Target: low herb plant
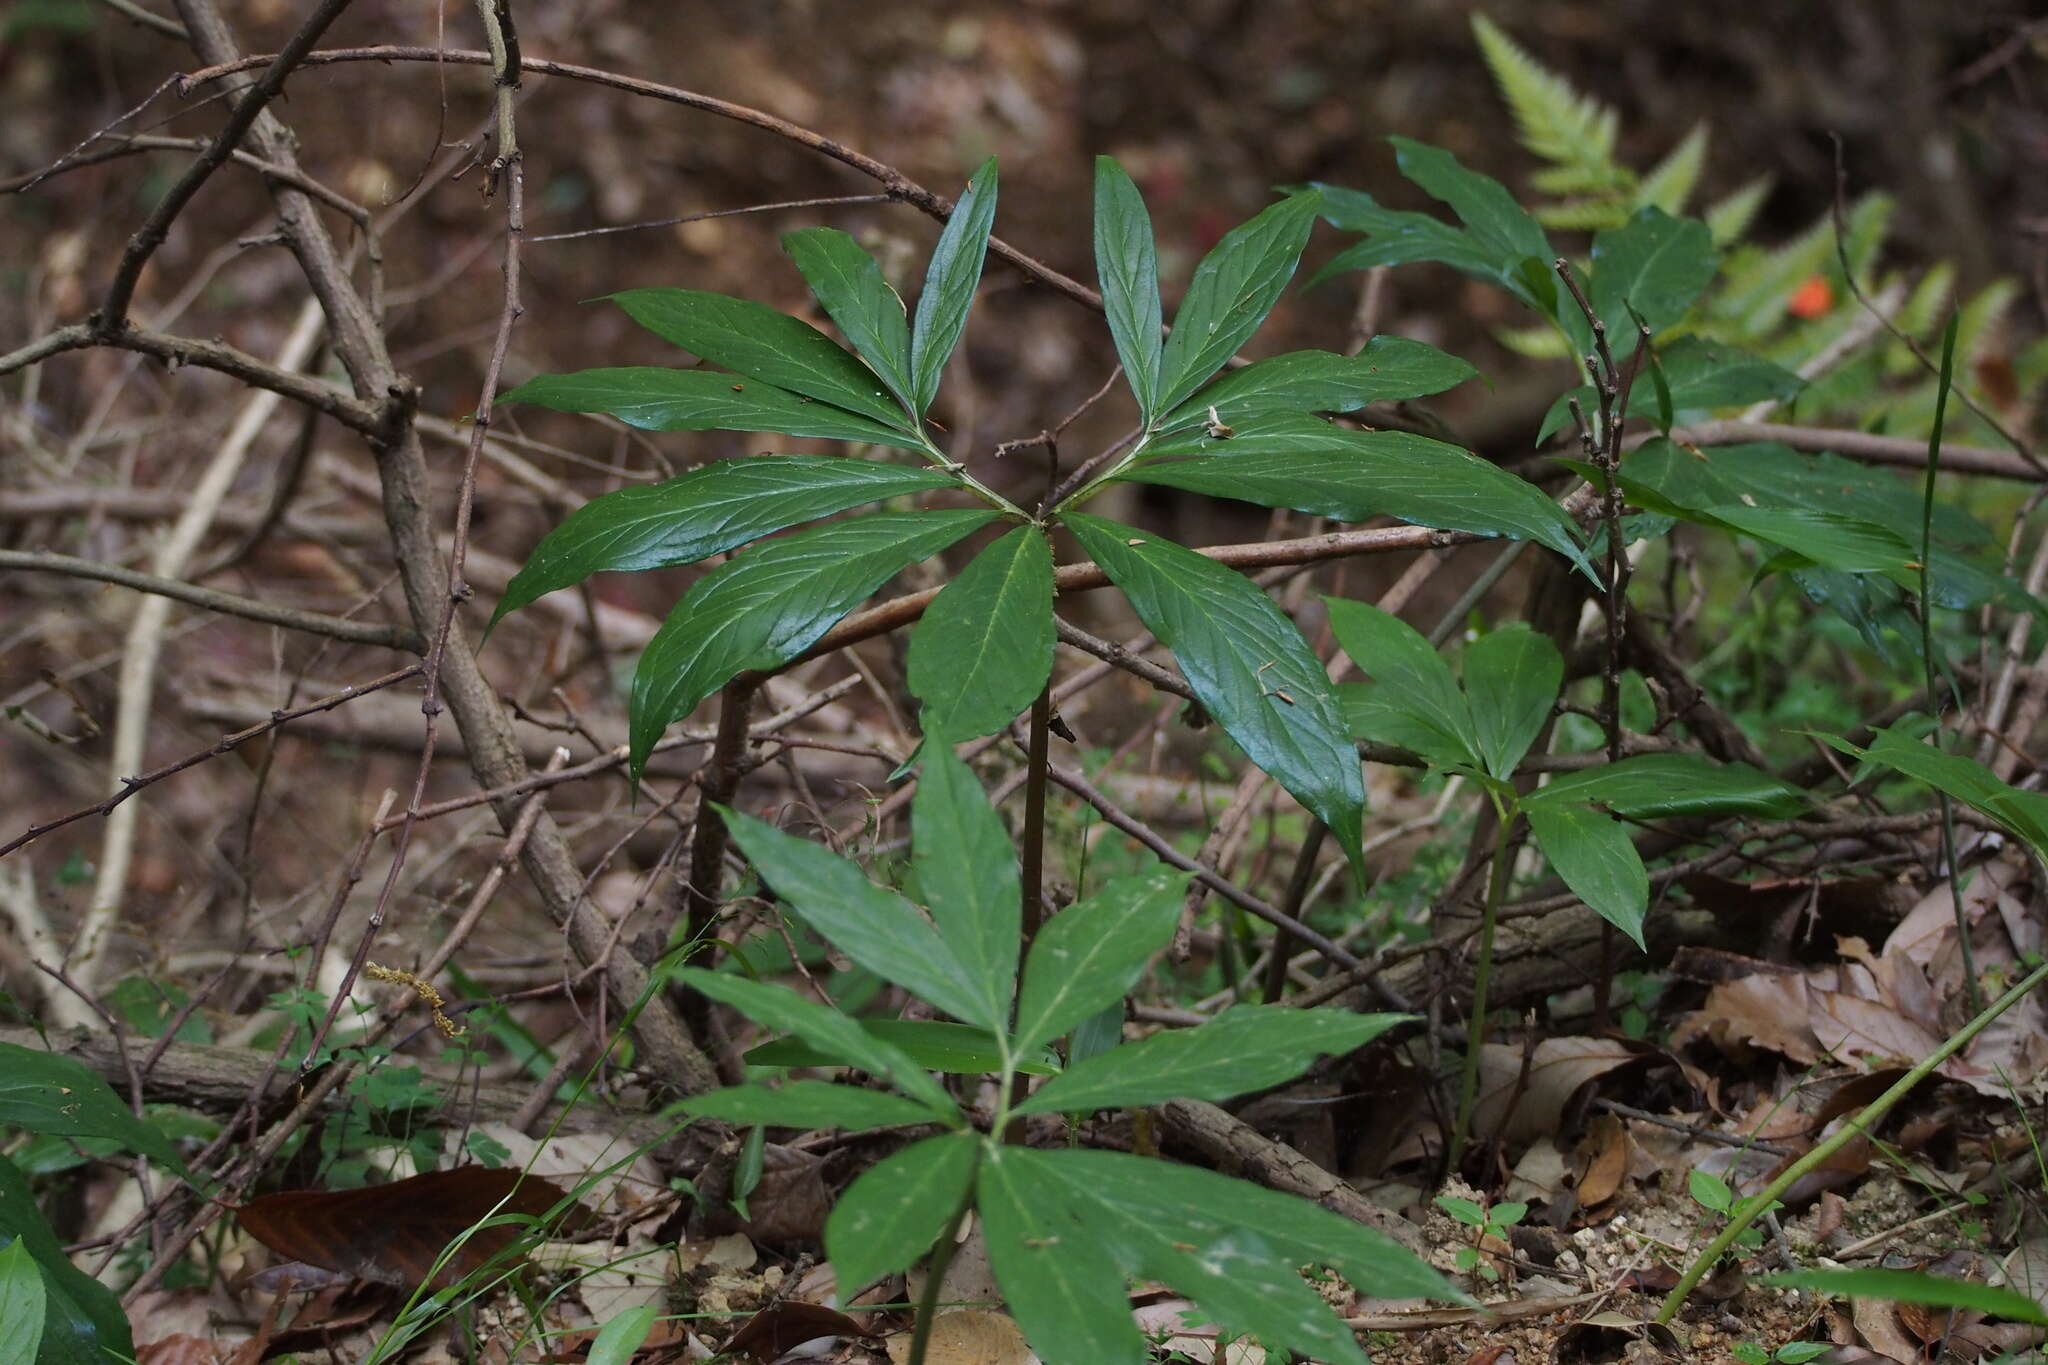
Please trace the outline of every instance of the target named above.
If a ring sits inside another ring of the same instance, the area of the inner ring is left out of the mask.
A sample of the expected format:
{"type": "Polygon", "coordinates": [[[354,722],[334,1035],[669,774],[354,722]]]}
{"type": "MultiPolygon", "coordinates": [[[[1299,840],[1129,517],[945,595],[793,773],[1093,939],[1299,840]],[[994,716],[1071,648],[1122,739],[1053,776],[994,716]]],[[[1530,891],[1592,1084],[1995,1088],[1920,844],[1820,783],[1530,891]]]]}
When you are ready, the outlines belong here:
{"type": "Polygon", "coordinates": [[[919,1350],[955,1234],[970,1209],[980,1217],[997,1283],[1035,1350],[1049,1362],[1140,1362],[1147,1357],[1123,1287],[1131,1274],[1171,1284],[1232,1330],[1328,1361],[1363,1361],[1355,1340],[1298,1272],[1304,1266],[1328,1266],[1371,1295],[1458,1297],[1435,1272],[1386,1236],[1300,1199],[1197,1168],[1131,1154],[1073,1148],[1038,1150],[1004,1141],[1013,1120],[1194,1099],[1223,1100],[1293,1078],[1320,1055],[1352,1051],[1407,1017],[1242,1004],[1199,1026],[1112,1046],[1064,1066],[1026,1095],[1018,1077],[1048,1067],[1043,1049],[1120,1004],[1176,926],[1186,878],[1163,867],[1119,878],[1049,920],[1020,959],[1021,875],[1014,845],[971,771],[945,746],[930,747],[913,804],[913,857],[926,904],[922,909],[830,851],[727,808],[716,814],[785,907],[852,960],[962,1023],[867,1025],[784,986],[694,966],[675,969],[687,985],[805,1046],[817,1060],[855,1068],[887,1086],[887,1091],[807,1079],[739,1086],[682,1102],[681,1112],[741,1124],[855,1131],[906,1125],[939,1129],[871,1167],[839,1199],[824,1235],[842,1300],[938,1247],[919,1321],[919,1350]],[[966,1032],[993,1064],[995,1106],[983,1131],[927,1070],[966,1032]]]}
{"type": "Polygon", "coordinates": [[[1474,1229],[1474,1245],[1457,1248],[1454,1261],[1458,1269],[1469,1273],[1476,1271],[1483,1280],[1492,1281],[1500,1279],[1500,1272],[1487,1257],[1484,1245],[1489,1239],[1505,1242],[1510,1229],[1520,1224],[1527,1214],[1528,1206],[1525,1202],[1507,1201],[1486,1206],[1458,1196],[1439,1195],[1434,1202],[1458,1223],[1474,1229]]]}

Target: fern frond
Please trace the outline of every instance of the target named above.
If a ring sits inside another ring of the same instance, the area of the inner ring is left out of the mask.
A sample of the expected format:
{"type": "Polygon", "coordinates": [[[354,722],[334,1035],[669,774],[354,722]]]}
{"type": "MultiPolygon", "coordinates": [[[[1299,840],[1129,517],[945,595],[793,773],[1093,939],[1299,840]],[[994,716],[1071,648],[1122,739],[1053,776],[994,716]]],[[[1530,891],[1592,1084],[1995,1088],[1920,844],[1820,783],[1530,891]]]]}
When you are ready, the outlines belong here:
{"type": "Polygon", "coordinates": [[[1513,328],[1503,327],[1494,329],[1494,338],[1507,350],[1527,358],[1544,360],[1569,358],[1569,346],[1562,334],[1554,327],[1545,325],[1513,328]]]}
{"type": "Polygon", "coordinates": [[[2048,335],[2037,339],[2023,350],[2015,359],[2013,368],[2017,389],[2023,400],[2038,386],[2048,381],[2048,335]]]}
{"type": "Polygon", "coordinates": [[[1958,368],[1961,373],[1965,364],[1972,370],[1984,357],[1987,347],[2004,322],[2005,316],[2018,294],[2018,284],[2010,278],[2001,277],[1992,281],[1963,305],[1959,315],[1957,339],[1958,368]]]}
{"type": "Polygon", "coordinates": [[[1893,319],[1899,329],[1917,338],[1924,338],[1933,332],[1953,290],[1955,269],[1951,262],[1943,261],[1936,264],[1923,274],[1893,319]]]}
{"type": "Polygon", "coordinates": [[[1709,141],[1708,125],[1703,121],[1696,124],[1681,142],[1639,182],[1633,194],[1632,208],[1655,206],[1674,216],[1680,215],[1696,186],[1703,167],[1709,141]]]}
{"type": "Polygon", "coordinates": [[[1589,173],[1628,174],[1613,161],[1619,120],[1616,113],[1593,97],[1579,95],[1563,78],[1548,70],[1482,13],[1474,13],[1471,24],[1483,56],[1515,118],[1523,145],[1536,155],[1559,166],[1572,167],[1589,173]]]}
{"type": "Polygon", "coordinates": [[[1868,290],[1878,255],[1882,251],[1897,202],[1888,195],[1872,193],[1863,196],[1851,206],[1847,215],[1845,251],[1852,277],[1868,290]]]}
{"type": "Polygon", "coordinates": [[[1617,198],[1603,198],[1574,200],[1532,207],[1531,213],[1542,226],[1563,231],[1593,231],[1622,227],[1630,216],[1627,201],[1617,198]]]}
{"type": "Polygon", "coordinates": [[[1718,247],[1729,246],[1745,235],[1774,183],[1772,176],[1764,175],[1754,179],[1709,207],[1704,215],[1714,243],[1718,247]]]}

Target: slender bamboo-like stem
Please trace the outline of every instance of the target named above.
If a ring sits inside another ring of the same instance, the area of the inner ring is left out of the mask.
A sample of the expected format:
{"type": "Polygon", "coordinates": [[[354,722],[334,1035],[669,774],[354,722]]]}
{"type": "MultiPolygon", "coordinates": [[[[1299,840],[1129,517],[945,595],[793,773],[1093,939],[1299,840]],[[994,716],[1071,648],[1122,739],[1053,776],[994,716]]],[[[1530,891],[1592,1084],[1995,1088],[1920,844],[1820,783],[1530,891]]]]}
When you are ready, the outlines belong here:
{"type": "Polygon", "coordinates": [[[2036,968],[1956,1032],[1847,1123],[1785,1169],[1754,1198],[1745,1201],[1716,1238],[1692,1261],[1661,1305],[1655,1321],[1667,1324],[1678,1314],[1690,1292],[1730,1248],[1744,1230],[1805,1174],[1819,1167],[1848,1142],[1867,1135],[1876,1123],[1933,1071],[1960,1050],[2010,1008],[2048,979],[2048,962],[2036,968]]]}
{"type": "Polygon", "coordinates": [[[1033,702],[1029,723],[1025,816],[1021,854],[1021,913],[1024,939],[1027,945],[1034,938],[1042,920],[1042,904],[1045,828],[1045,804],[1049,759],[1050,683],[1033,702]]]}
{"type": "Polygon", "coordinates": [[[918,1303],[909,1354],[910,1365],[925,1365],[929,1340],[944,1277],[957,1247],[957,1240],[969,1211],[970,1203],[964,1200],[942,1235],[927,1264],[927,1279],[918,1303]]]}

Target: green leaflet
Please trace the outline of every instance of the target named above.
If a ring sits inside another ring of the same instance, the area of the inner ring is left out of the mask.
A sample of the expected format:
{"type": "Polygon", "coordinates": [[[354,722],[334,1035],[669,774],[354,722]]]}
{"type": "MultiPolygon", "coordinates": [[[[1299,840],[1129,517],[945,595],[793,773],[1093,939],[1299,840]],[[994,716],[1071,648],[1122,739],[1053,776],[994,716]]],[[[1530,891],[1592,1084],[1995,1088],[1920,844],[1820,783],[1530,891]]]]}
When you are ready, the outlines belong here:
{"type": "Polygon", "coordinates": [[[943,371],[962,333],[983,266],[996,207],[997,175],[994,157],[977,169],[947,222],[931,258],[917,306],[910,353],[910,369],[915,409],[922,414],[936,395],[943,371]]]}
{"type": "Polygon", "coordinates": [[[1421,342],[1383,336],[1373,338],[1356,357],[1321,351],[1299,351],[1263,359],[1222,375],[1158,422],[1162,433],[1206,423],[1212,407],[1224,423],[1234,425],[1248,415],[1272,412],[1351,412],[1374,402],[1406,399],[1442,392],[1478,374],[1468,363],[1421,342]]]}
{"type": "Polygon", "coordinates": [[[1706,224],[1693,219],[1676,218],[1653,206],[1640,209],[1625,226],[1596,233],[1592,249],[1593,274],[1588,299],[1605,326],[1612,352],[1618,361],[1633,353],[1638,340],[1637,316],[1655,334],[1680,320],[1716,275],[1718,259],[1706,224]]]}
{"type": "Polygon", "coordinates": [[[1044,535],[1039,529],[1020,525],[983,549],[936,597],[912,632],[907,667],[909,690],[924,703],[921,722],[926,734],[945,742],[958,742],[997,732],[1033,702],[1045,686],[1052,666],[1054,642],[1052,556],[1044,535]]]}
{"type": "Polygon", "coordinates": [[[1197,697],[1253,761],[1328,825],[1363,880],[1360,845],[1364,795],[1356,749],[1348,737],[1326,674],[1296,627],[1265,594],[1240,575],[1192,551],[1111,521],[1075,512],[1065,524],[1130,601],[1140,618],[1173,652],[1197,697]]]}
{"type": "Polygon", "coordinates": [[[814,1080],[794,1080],[777,1087],[756,1084],[728,1088],[687,1099],[674,1106],[674,1111],[696,1117],[710,1117],[738,1125],[766,1125],[807,1129],[832,1128],[853,1132],[885,1127],[930,1123],[933,1117],[927,1106],[895,1094],[814,1080]]]}
{"type": "Polygon", "coordinates": [[[912,855],[918,888],[938,932],[951,948],[984,1007],[984,1018],[997,1030],[1007,1029],[1015,984],[1021,925],[1021,886],[1017,853],[1008,833],[970,768],[943,742],[929,747],[912,807],[912,855]]]}
{"type": "Polygon", "coordinates": [[[1138,189],[1118,163],[1106,156],[1097,158],[1095,174],[1094,251],[1105,314],[1127,379],[1140,408],[1142,422],[1149,427],[1157,413],[1162,363],[1162,315],[1155,244],[1150,218],[1138,189]]]}
{"type": "Polygon", "coordinates": [[[1580,899],[1642,947],[1648,900],[1648,875],[1629,838],[1627,828],[1611,816],[1576,802],[1526,802],[1523,808],[1535,840],[1552,867],[1580,899]]]}
{"type": "Polygon", "coordinates": [[[681,348],[745,377],[848,410],[903,431],[915,432],[899,402],[891,397],[873,370],[807,323],[756,302],[708,292],[670,288],[628,290],[609,296],[639,324],[681,348]]]}
{"type": "Polygon", "coordinates": [[[1187,876],[1161,867],[1117,879],[1051,918],[1035,937],[1025,967],[1017,1011],[1015,1044],[1020,1051],[1038,1047],[1076,1028],[1101,1011],[1120,1004],[1151,958],[1169,939],[1177,924],[1187,876]]]}
{"type": "Polygon", "coordinates": [[[883,277],[875,259],[846,232],[826,227],[815,227],[786,233],[781,241],[820,304],[854,348],[906,408],[915,410],[910,372],[910,339],[904,304],[883,277]]]}
{"type": "Polygon", "coordinates": [[[826,1252],[837,1274],[837,1299],[842,1306],[875,1279],[913,1264],[949,1226],[972,1186],[981,1144],[977,1133],[955,1133],[929,1138],[886,1157],[859,1176],[840,1197],[825,1225],[826,1252]]]}
{"type": "Polygon", "coordinates": [[[490,623],[550,592],[573,585],[598,572],[625,572],[690,564],[792,525],[880,499],[954,485],[954,479],[934,470],[822,456],[768,456],[713,463],[657,485],[626,487],[590,500],[547,534],[506,589],[490,623]]]}
{"type": "Polygon", "coordinates": [[[1641,754],[1585,771],[1556,775],[1546,786],[1524,798],[1525,804],[1568,801],[1598,804],[1624,816],[1640,819],[1743,815],[1789,818],[1806,809],[1807,799],[1796,789],[1745,764],[1716,764],[1693,753],[1641,754]]]}
{"type": "Polygon", "coordinates": [[[1179,1098],[1220,1101],[1293,1078],[1319,1056],[1351,1051],[1410,1017],[1392,1014],[1360,1015],[1346,1011],[1302,1010],[1280,1005],[1238,1005],[1197,1027],[1165,1031],[1078,1063],[1043,1085],[1013,1113],[1081,1112],[1110,1107],[1141,1107],[1179,1098]]]}
{"type": "Polygon", "coordinates": [[[773,669],[797,656],[896,572],[941,550],[991,520],[993,511],[967,509],[878,514],[834,523],[753,546],[697,582],[672,611],[640,657],[633,683],[630,732],[632,770],[636,778],[660,733],[745,669],[773,669]]]}
{"type": "Polygon", "coordinates": [[[1175,315],[1173,332],[1163,347],[1158,408],[1170,411],[1216,373],[1265,319],[1293,274],[1317,214],[1317,198],[1311,191],[1284,199],[1227,233],[1199,264],[1175,315]]]}
{"type": "Polygon", "coordinates": [[[744,380],[713,371],[654,367],[623,367],[538,376],[498,396],[500,402],[527,402],[561,412],[607,413],[633,426],[658,431],[732,430],[825,438],[891,446],[923,453],[928,448],[920,438],[890,425],[757,380],[744,380]]]}
{"type": "Polygon", "coordinates": [[[1385,514],[1415,524],[1539,542],[1583,565],[1583,556],[1572,520],[1533,485],[1458,447],[1406,432],[1348,430],[1303,414],[1270,413],[1249,417],[1227,440],[1191,432],[1155,443],[1148,453],[1205,457],[1141,465],[1119,476],[1128,481],[1151,483],[1355,521],[1385,514]]]}

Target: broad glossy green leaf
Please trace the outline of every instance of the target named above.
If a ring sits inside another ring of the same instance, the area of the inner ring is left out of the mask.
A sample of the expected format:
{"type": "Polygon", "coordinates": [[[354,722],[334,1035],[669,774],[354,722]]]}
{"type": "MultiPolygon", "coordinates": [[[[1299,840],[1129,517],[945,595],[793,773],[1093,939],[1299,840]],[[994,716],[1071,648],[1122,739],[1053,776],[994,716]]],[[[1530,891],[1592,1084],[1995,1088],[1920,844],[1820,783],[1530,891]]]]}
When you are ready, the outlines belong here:
{"type": "Polygon", "coordinates": [[[995,1278],[1035,1354],[1051,1365],[1143,1365],[1150,1357],[1130,1313],[1125,1274],[1106,1249],[1098,1224],[1083,1222],[1065,1202],[1044,1198],[1037,1153],[1019,1146],[990,1146],[985,1150],[975,1200],[995,1278]]]}
{"type": "Polygon", "coordinates": [[[1633,353],[1639,336],[1631,309],[1654,334],[1680,320],[1717,273],[1718,259],[1707,225],[1695,219],[1674,217],[1655,206],[1641,208],[1624,227],[1597,232],[1592,247],[1593,272],[1589,296],[1595,312],[1605,325],[1613,354],[1620,359],[1633,353]]]}
{"type": "Polygon", "coordinates": [[[1286,198],[1225,234],[1197,267],[1175,316],[1174,327],[1163,349],[1158,409],[1170,410],[1192,394],[1222,367],[1267,317],[1294,272],[1317,215],[1317,197],[1311,191],[1286,198]]]}
{"type": "Polygon", "coordinates": [[[1537,738],[1556,703],[1563,678],[1563,662],[1551,639],[1519,623],[1489,632],[1466,647],[1463,660],[1464,683],[1475,728],[1475,751],[1493,777],[1506,781],[1537,738]]]}
{"type": "Polygon", "coordinates": [[[1808,800],[1796,789],[1746,764],[1717,764],[1694,754],[1647,754],[1624,758],[1598,768],[1555,776],[1545,787],[1525,798],[1525,803],[1582,802],[1599,804],[1621,815],[1641,819],[1742,815],[1788,818],[1806,810],[1808,800]]]}
{"type": "Polygon", "coordinates": [[[1368,240],[1349,247],[1321,268],[1309,283],[1313,285],[1340,273],[1382,266],[1424,262],[1441,262],[1467,275],[1499,282],[1498,254],[1481,244],[1472,234],[1425,213],[1388,209],[1364,192],[1317,182],[1323,218],[1339,230],[1368,234],[1368,240]]]}
{"type": "Polygon", "coordinates": [[[1971,1310],[2036,1326],[2048,1326],[2048,1314],[2037,1299],[2016,1289],[1918,1271],[1870,1267],[1862,1268],[1781,1272],[1759,1277],[1758,1285],[1802,1289],[1833,1297],[1862,1298],[1971,1310]]]}
{"type": "Polygon", "coordinates": [[[963,331],[983,267],[997,202],[997,170],[993,156],[976,171],[946,224],[929,263],[912,333],[910,365],[916,409],[922,414],[935,398],[945,366],[963,331]]]}
{"type": "Polygon", "coordinates": [[[683,349],[748,378],[851,411],[905,431],[915,431],[900,403],[889,394],[877,373],[809,324],[754,301],[701,291],[670,288],[644,288],[609,296],[637,323],[683,349]]]}
{"type": "Polygon", "coordinates": [[[1017,973],[1021,912],[1021,890],[1017,854],[1002,821],[989,802],[977,777],[946,743],[930,745],[912,806],[913,862],[919,889],[937,930],[962,966],[996,1029],[1007,1026],[1017,973]]]}
{"type": "Polygon", "coordinates": [[[28,1181],[8,1159],[0,1155],[0,1241],[21,1246],[40,1269],[44,1294],[42,1337],[36,1359],[44,1365],[110,1365],[117,1360],[134,1360],[134,1345],[128,1319],[113,1291],[76,1267],[41,1214],[28,1181]]]}
{"type": "Polygon", "coordinates": [[[931,1123],[933,1116],[927,1106],[895,1094],[816,1080],[793,1080],[776,1087],[754,1084],[728,1088],[686,1099],[673,1107],[674,1112],[746,1125],[765,1125],[810,1129],[833,1128],[854,1132],[886,1127],[931,1123]]]}
{"type": "Polygon", "coordinates": [[[884,445],[921,452],[928,448],[922,440],[892,426],[768,384],[708,370],[655,367],[620,367],[541,376],[499,395],[499,402],[525,402],[558,411],[609,414],[635,427],[660,431],[728,430],[777,433],[884,445]]]}
{"type": "Polygon", "coordinates": [[[913,407],[908,323],[903,302],[885,280],[876,261],[851,235],[831,227],[814,227],[786,233],[781,241],[817,300],[859,354],[906,407],[913,407]]]}
{"type": "Polygon", "coordinates": [[[1052,556],[1043,531],[1019,525],[983,549],[935,598],[911,633],[907,669],[909,689],[923,704],[920,722],[926,734],[943,742],[959,742],[998,732],[1034,701],[1050,676],[1055,639],[1052,556]]]}
{"type": "Polygon", "coordinates": [[[1148,871],[1116,879],[1049,919],[1035,937],[1025,964],[1014,1038],[1019,1049],[1031,1049],[1052,1041],[1123,999],[1154,953],[1164,946],[1177,924],[1187,876],[1158,865],[1148,871]]]}
{"type": "Polygon", "coordinates": [[[1337,1271],[1363,1295],[1382,1298],[1424,1297],[1447,1302],[1466,1302],[1465,1297],[1419,1259],[1380,1232],[1351,1221],[1305,1200],[1203,1169],[1123,1153],[1077,1149],[1045,1151],[1005,1148],[1004,1153],[1024,1156],[1018,1183],[1028,1190],[1046,1166],[1058,1164],[1061,1182],[1089,1189],[1124,1222],[1157,1228],[1199,1248],[1223,1244],[1244,1229],[1255,1229],[1282,1262],[1293,1266],[1320,1265],[1337,1271]]]}
{"type": "Polygon", "coordinates": [[[1585,904],[1641,945],[1648,901],[1648,875],[1621,822],[1587,805],[1570,802],[1526,803],[1524,812],[1537,843],[1554,870],[1585,904]]]}
{"type": "MultiPolygon", "coordinates": [[[[924,1069],[952,1074],[975,1075],[998,1072],[1001,1068],[1001,1043],[993,1033],[967,1025],[933,1020],[861,1019],[857,1026],[871,1037],[897,1049],[924,1069]]],[[[799,1037],[786,1037],[758,1045],[743,1058],[750,1065],[793,1067],[851,1065],[845,1055],[820,1048],[799,1037]]],[[[1058,1057],[1048,1048],[1021,1049],[1014,1069],[1027,1075],[1052,1075],[1062,1069],[1058,1057]]]]}
{"type": "MultiPolygon", "coordinates": [[[[1707,409],[1747,404],[1770,399],[1789,402],[1804,387],[1805,381],[1782,367],[1729,346],[1686,335],[1659,351],[1674,410],[1707,409]]],[[[1647,411],[1651,397],[1644,389],[1648,379],[1639,377],[1631,403],[1632,410],[1647,411]]]]}
{"type": "Polygon", "coordinates": [[[1200,1243],[1185,1240],[1177,1224],[1158,1225],[1129,1219],[1126,1208],[1088,1183],[1087,1172],[1067,1167],[1055,1152],[1025,1152],[1026,1168],[1043,1197],[1065,1206],[1079,1224],[1104,1241],[1121,1269],[1144,1279],[1161,1281],[1187,1295],[1206,1313],[1232,1331],[1251,1334],[1270,1350],[1289,1349],[1324,1361],[1365,1363],[1351,1330],[1339,1322],[1290,1261],[1276,1253],[1259,1228],[1246,1227],[1200,1243]]]}
{"type": "Polygon", "coordinates": [[[1176,544],[1111,521],[1076,513],[1065,521],[1085,549],[1121,589],[1147,627],[1172,650],[1198,699],[1254,762],[1329,827],[1363,881],[1360,845],[1364,795],[1356,749],[1347,735],[1327,674],[1291,620],[1243,576],[1176,544]]]}
{"type": "Polygon", "coordinates": [[[1857,518],[1817,508],[1789,507],[1752,507],[1739,503],[1696,509],[1695,520],[1704,519],[1788,550],[1811,562],[1847,572],[1906,572],[1917,560],[1917,552],[1900,534],[1857,518]]]}
{"type": "Polygon", "coordinates": [[[1838,737],[1823,734],[1818,737],[1844,753],[1882,763],[1920,781],[2000,821],[2031,846],[2038,855],[2048,859],[2048,795],[2015,788],[1998,779],[1990,769],[1970,758],[1945,752],[1895,725],[1878,731],[1867,748],[1860,748],[1838,737]]]}
{"type": "Polygon", "coordinates": [[[1122,475],[1125,480],[1168,486],[1355,521],[1383,514],[1415,524],[1539,542],[1583,564],[1573,522],[1535,486],[1456,446],[1407,432],[1347,430],[1306,415],[1271,413],[1251,417],[1227,440],[1193,432],[1166,439],[1153,448],[1156,454],[1216,456],[1142,465],[1122,475]]]}
{"type": "Polygon", "coordinates": [[[43,1335],[48,1304],[42,1269],[31,1255],[25,1243],[17,1237],[0,1247],[0,1361],[8,1365],[29,1365],[37,1359],[43,1335]]]}
{"type": "Polygon", "coordinates": [[[1401,713],[1409,722],[1400,738],[1373,735],[1409,747],[1442,766],[1479,765],[1476,747],[1478,733],[1469,703],[1443,658],[1418,631],[1374,605],[1325,596],[1331,627],[1338,644],[1360,669],[1375,681],[1370,696],[1374,703],[1401,713]]]}
{"type": "Polygon", "coordinates": [[[969,1132],[936,1136],[911,1145],[873,1165],[845,1190],[827,1220],[824,1235],[827,1255],[837,1275],[837,1299],[842,1306],[876,1278],[906,1268],[931,1247],[952,1222],[972,1185],[982,1139],[969,1132]]]}
{"type": "Polygon", "coordinates": [[[690,564],[798,523],[888,497],[955,485],[955,480],[935,470],[824,456],[768,456],[715,462],[660,484],[622,488],[585,502],[544,538],[506,589],[490,623],[549,592],[575,585],[596,572],[626,572],[690,564]]]}
{"type": "Polygon", "coordinates": [[[674,978],[713,1000],[731,1006],[759,1025],[790,1033],[830,1060],[825,1064],[853,1066],[890,1083],[926,1108],[933,1120],[955,1126],[962,1120],[957,1106],[924,1069],[893,1044],[867,1030],[850,1017],[781,986],[699,968],[681,967],[673,970],[674,978]]]}
{"type": "Polygon", "coordinates": [[[100,1076],[72,1058],[0,1042],[0,1125],[13,1125],[37,1134],[110,1139],[125,1149],[148,1157],[181,1177],[187,1177],[186,1166],[161,1132],[136,1116],[100,1076]]]}
{"type": "Polygon", "coordinates": [[[1350,412],[1375,402],[1407,399],[1440,392],[1476,376],[1477,371],[1464,361],[1418,341],[1383,336],[1373,338],[1356,357],[1321,351],[1299,351],[1263,359],[1226,374],[1209,384],[1159,422],[1159,430],[1168,432],[1207,423],[1211,407],[1225,424],[1234,425],[1248,415],[1267,412],[1350,412]]]}
{"type": "Polygon", "coordinates": [[[1320,1056],[1351,1051],[1411,1017],[1397,1014],[1360,1014],[1328,1009],[1305,1010],[1279,1005],[1239,1005],[1200,1026],[1157,1033],[1076,1064],[1048,1082],[1012,1112],[1084,1112],[1107,1107],[1143,1107],[1175,1099],[1223,1100],[1293,1078],[1320,1056]]]}
{"type": "Polygon", "coordinates": [[[696,583],[671,612],[641,656],[634,676],[629,732],[635,777],[661,733],[744,669],[774,669],[798,655],[895,573],[938,552],[994,518],[993,511],[951,509],[873,515],[834,523],[752,546],[696,583]]]}
{"type": "Polygon", "coordinates": [[[1149,214],[1136,185],[1114,158],[1097,157],[1095,173],[1094,252],[1105,312],[1126,378],[1139,404],[1142,421],[1149,426],[1157,411],[1163,340],[1156,246],[1149,214]]]}
{"type": "Polygon", "coordinates": [[[1464,167],[1451,152],[1395,135],[1389,139],[1396,150],[1396,161],[1405,177],[1450,207],[1502,271],[1511,271],[1522,259],[1535,258],[1547,270],[1554,254],[1540,225],[1498,181],[1464,167]]]}
{"type": "Polygon", "coordinates": [[[630,1365],[653,1330],[661,1311],[658,1305],[648,1304],[621,1312],[605,1324],[592,1341],[585,1358],[585,1365],[630,1365]]]}
{"type": "Polygon", "coordinates": [[[821,845],[788,834],[746,814],[716,806],[734,842],[786,906],[858,964],[961,1020],[995,1031],[1008,1026],[1007,983],[998,985],[970,972],[922,911],[892,890],[874,884],[854,864],[821,845]]]}

